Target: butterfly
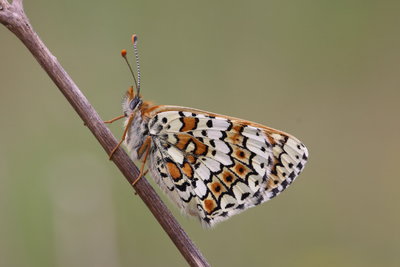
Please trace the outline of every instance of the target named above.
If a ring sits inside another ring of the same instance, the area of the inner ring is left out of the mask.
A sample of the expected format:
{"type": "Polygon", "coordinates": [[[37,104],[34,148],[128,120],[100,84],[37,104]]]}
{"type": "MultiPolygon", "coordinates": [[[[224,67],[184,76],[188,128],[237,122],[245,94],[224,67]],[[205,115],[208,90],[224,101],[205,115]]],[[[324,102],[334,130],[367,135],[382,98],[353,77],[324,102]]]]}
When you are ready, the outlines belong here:
{"type": "Polygon", "coordinates": [[[284,132],[245,120],[191,108],[175,106],[155,105],[143,100],[140,94],[140,78],[139,59],[137,51],[137,36],[133,34],[132,39],[136,58],[138,78],[137,80],[126,57],[126,49],[121,52],[129,67],[136,85],[136,93],[131,86],[123,99],[123,115],[107,122],[125,118],[125,130],[121,141],[110,155],[110,158],[119,145],[124,142],[132,159],[142,161],[139,177],[134,184],[145,174],[144,167],[147,162],[149,172],[166,195],[187,215],[197,217],[205,227],[210,227],[239,213],[273,198],[286,189],[302,171],[308,159],[308,151],[304,144],[293,136],[284,132]]]}

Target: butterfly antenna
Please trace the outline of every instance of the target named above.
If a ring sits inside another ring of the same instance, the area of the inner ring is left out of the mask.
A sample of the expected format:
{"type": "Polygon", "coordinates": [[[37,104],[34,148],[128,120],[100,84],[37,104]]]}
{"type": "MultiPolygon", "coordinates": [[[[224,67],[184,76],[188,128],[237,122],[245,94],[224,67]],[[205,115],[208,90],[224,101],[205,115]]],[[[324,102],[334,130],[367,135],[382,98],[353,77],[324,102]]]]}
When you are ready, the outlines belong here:
{"type": "Polygon", "coordinates": [[[131,66],[127,58],[127,52],[124,48],[121,52],[121,56],[123,57],[127,64],[134,80],[136,88],[137,88],[137,91],[139,91],[139,89],[137,81],[131,66]]]}
{"type": "Polygon", "coordinates": [[[140,71],[139,56],[137,46],[137,41],[138,39],[136,34],[135,34],[133,35],[132,36],[132,42],[134,47],[134,51],[136,60],[137,70],[137,74],[138,78],[137,83],[137,93],[139,96],[140,90],[140,84],[141,78],[140,71]]]}

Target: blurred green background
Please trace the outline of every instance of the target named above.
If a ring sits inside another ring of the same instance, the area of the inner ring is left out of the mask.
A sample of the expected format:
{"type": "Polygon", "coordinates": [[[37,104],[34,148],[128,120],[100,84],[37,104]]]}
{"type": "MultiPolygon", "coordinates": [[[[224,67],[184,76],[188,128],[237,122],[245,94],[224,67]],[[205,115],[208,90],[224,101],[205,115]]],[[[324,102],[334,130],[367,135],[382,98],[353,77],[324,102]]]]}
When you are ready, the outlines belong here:
{"type": "MultiPolygon", "coordinates": [[[[39,1],[25,1],[25,9],[34,28],[105,120],[121,114],[121,100],[132,79],[119,53],[122,48],[130,49],[130,34],[138,33],[144,97],[157,103],[192,107],[251,120],[291,133],[301,139],[310,149],[310,160],[303,173],[293,186],[276,199],[238,215],[210,230],[203,229],[197,221],[180,215],[176,208],[167,203],[188,233],[213,266],[400,266],[400,179],[399,168],[400,106],[400,1],[181,1],[39,1]]],[[[24,46],[4,26],[0,29],[0,266],[185,266],[185,261],[150,213],[125,180],[52,82],[24,46]]],[[[117,122],[110,127],[118,138],[122,133],[122,124],[117,122]]]]}

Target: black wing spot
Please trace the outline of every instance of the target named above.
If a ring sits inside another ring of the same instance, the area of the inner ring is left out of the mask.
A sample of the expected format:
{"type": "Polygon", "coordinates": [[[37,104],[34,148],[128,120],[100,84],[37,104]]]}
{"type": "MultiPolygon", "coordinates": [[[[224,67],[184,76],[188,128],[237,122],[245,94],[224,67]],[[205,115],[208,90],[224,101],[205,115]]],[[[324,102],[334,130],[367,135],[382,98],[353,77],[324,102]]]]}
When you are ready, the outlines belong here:
{"type": "Polygon", "coordinates": [[[275,188],[271,191],[276,195],[280,193],[278,192],[280,192],[278,188],[275,188]]]}
{"type": "Polygon", "coordinates": [[[284,180],[281,184],[281,186],[285,189],[289,184],[287,180],[284,180]]]}
{"type": "Polygon", "coordinates": [[[233,125],[231,121],[230,120],[226,121],[230,124],[229,125],[226,131],[230,131],[232,129],[233,125]]]}
{"type": "Polygon", "coordinates": [[[212,147],[215,147],[215,144],[214,140],[210,140],[210,143],[212,147]]]}
{"type": "Polygon", "coordinates": [[[247,198],[250,194],[249,192],[245,192],[247,193],[243,193],[241,197],[241,200],[243,200],[247,198]]]}
{"type": "Polygon", "coordinates": [[[303,165],[300,161],[299,163],[296,167],[301,170],[303,167],[303,165]]]}
{"type": "Polygon", "coordinates": [[[268,166],[271,166],[272,164],[272,159],[269,155],[268,160],[268,166]]]}
{"type": "Polygon", "coordinates": [[[244,209],[244,204],[241,204],[236,207],[238,209],[244,209]]]}
{"type": "Polygon", "coordinates": [[[255,204],[256,205],[257,205],[261,204],[264,199],[264,198],[261,194],[257,199],[257,200],[255,204]]]}
{"type": "Polygon", "coordinates": [[[232,207],[235,205],[232,203],[228,203],[225,207],[225,209],[227,209],[232,207]]]}
{"type": "Polygon", "coordinates": [[[205,217],[203,218],[202,218],[204,222],[207,222],[205,223],[209,224],[211,220],[209,219],[211,218],[205,217]]]}

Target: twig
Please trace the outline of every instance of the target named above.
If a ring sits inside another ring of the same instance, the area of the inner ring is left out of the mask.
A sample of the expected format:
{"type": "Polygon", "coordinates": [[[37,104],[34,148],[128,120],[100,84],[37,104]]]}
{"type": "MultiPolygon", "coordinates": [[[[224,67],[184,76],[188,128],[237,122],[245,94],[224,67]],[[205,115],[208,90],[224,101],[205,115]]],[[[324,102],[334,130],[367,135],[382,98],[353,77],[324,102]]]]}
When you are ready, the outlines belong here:
{"type": "MultiPolygon", "coordinates": [[[[34,31],[23,9],[22,0],[15,0],[11,3],[5,0],[0,0],[0,22],[4,25],[20,39],[33,55],[60,90],[108,154],[118,144],[115,138],[74,82],[43,43],[39,37],[34,31]]],[[[146,179],[141,179],[134,187],[136,191],[156,218],[166,232],[184,257],[191,266],[209,266],[206,260],[187,235],[155,192],[146,179]]],[[[112,160],[123,174],[131,185],[139,174],[139,170],[133,163],[123,149],[119,148],[115,153],[112,160]]]]}

